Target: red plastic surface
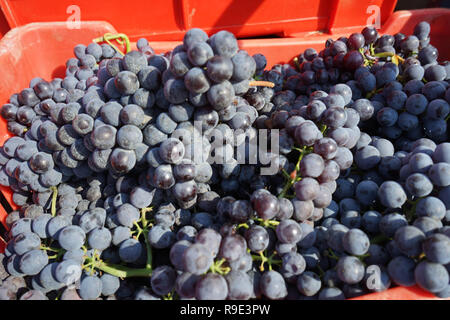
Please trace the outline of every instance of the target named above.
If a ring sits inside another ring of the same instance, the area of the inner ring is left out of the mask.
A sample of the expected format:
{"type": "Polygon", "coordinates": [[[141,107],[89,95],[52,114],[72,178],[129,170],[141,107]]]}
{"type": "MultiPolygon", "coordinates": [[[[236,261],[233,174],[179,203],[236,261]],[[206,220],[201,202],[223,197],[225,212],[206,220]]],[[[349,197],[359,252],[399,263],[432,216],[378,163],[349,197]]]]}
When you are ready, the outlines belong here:
{"type": "Polygon", "coordinates": [[[104,20],[109,22],[122,32],[128,34],[133,41],[140,37],[145,37],[151,40],[181,40],[185,31],[194,27],[202,28],[209,33],[213,33],[225,28],[240,38],[267,35],[277,35],[283,37],[292,36],[300,32],[319,32],[336,33],[341,29],[350,26],[364,26],[373,12],[367,12],[369,6],[376,6],[380,8],[380,19],[383,24],[394,10],[397,0],[322,0],[318,1],[312,0],[175,0],[129,1],[115,0],[103,1],[81,0],[77,1],[69,0],[27,0],[1,0],[0,5],[3,10],[11,28],[35,22],[65,21],[75,13],[69,7],[75,3],[79,8],[80,17],[82,21],[104,20]]]}
{"type": "MultiPolygon", "coordinates": [[[[56,22],[52,23],[35,23],[14,29],[7,33],[0,43],[0,65],[2,72],[0,79],[0,105],[8,101],[9,95],[27,86],[31,78],[38,76],[48,79],[64,75],[64,63],[68,58],[73,56],[73,47],[79,43],[89,43],[92,39],[109,32],[117,32],[110,24],[105,22],[82,22],[80,30],[71,30],[66,28],[65,22],[56,22]]],[[[393,34],[397,32],[411,33],[414,26],[418,21],[425,20],[431,23],[431,42],[438,48],[440,55],[440,60],[450,59],[450,50],[449,33],[446,25],[450,19],[450,9],[426,9],[413,11],[399,11],[390,16],[379,32],[393,34]]],[[[288,62],[299,53],[309,47],[319,49],[323,48],[324,42],[331,34],[311,33],[300,38],[239,40],[240,46],[252,54],[260,52],[266,55],[269,67],[275,63],[288,62]]],[[[398,287],[384,292],[372,294],[357,298],[365,300],[383,300],[436,299],[432,295],[416,287],[408,288],[398,287]]],[[[152,41],[151,44],[157,53],[169,50],[179,43],[171,41],[152,41]]],[[[4,120],[0,118],[0,146],[9,137],[4,120]]],[[[340,33],[333,34],[331,38],[337,38],[342,35],[361,30],[361,27],[348,27],[340,33]]],[[[13,204],[11,189],[2,187],[0,189],[13,208],[17,207],[13,204]]],[[[7,213],[0,205],[0,219],[3,223],[7,213]]],[[[0,241],[0,253],[4,244],[0,241]]]]}

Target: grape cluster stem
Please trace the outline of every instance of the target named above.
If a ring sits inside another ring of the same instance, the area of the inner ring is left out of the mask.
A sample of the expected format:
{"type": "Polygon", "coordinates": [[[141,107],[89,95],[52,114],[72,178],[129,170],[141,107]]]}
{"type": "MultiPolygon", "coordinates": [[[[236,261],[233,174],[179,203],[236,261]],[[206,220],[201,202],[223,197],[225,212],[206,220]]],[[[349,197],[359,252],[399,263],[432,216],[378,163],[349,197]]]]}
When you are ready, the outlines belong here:
{"type": "Polygon", "coordinates": [[[261,251],[260,250],[259,255],[252,255],[252,259],[255,261],[261,261],[260,268],[259,268],[261,272],[264,272],[265,268],[264,269],[264,264],[267,263],[268,265],[269,271],[272,271],[273,267],[272,266],[273,264],[277,265],[281,265],[282,261],[280,260],[274,259],[276,252],[273,253],[268,257],[267,258],[263,251],[261,251]]]}
{"type": "Polygon", "coordinates": [[[93,39],[93,42],[98,43],[106,42],[107,43],[112,47],[119,53],[123,55],[131,51],[131,47],[129,39],[127,35],[122,33],[115,34],[111,33],[105,33],[103,36],[93,39]],[[125,53],[124,53],[112,43],[111,44],[111,40],[114,40],[121,45],[125,45],[125,53]]]}
{"type": "MultiPolygon", "coordinates": [[[[305,155],[312,152],[312,147],[309,147],[305,146],[301,149],[294,147],[291,149],[296,150],[300,152],[300,154],[294,170],[292,171],[290,175],[289,175],[284,170],[284,174],[287,179],[288,180],[283,189],[278,197],[278,198],[282,198],[286,197],[286,194],[294,184],[296,182],[301,180],[301,176],[297,176],[300,170],[300,165],[301,161],[305,155]]],[[[326,125],[324,130],[325,131],[326,129],[326,125]]]]}

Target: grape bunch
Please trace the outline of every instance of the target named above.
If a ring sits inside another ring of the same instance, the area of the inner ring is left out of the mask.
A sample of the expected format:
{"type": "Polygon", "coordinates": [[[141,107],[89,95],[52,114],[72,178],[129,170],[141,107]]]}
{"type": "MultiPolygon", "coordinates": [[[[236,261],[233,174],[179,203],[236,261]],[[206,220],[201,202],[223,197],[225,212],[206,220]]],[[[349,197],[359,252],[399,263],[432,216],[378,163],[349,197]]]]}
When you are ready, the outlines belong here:
{"type": "MultiPolygon", "coordinates": [[[[431,140],[424,138],[415,142],[415,151],[408,153],[399,152],[394,156],[385,156],[389,159],[398,159],[406,167],[414,169],[403,178],[397,178],[396,182],[382,175],[383,170],[380,162],[377,169],[381,171],[377,179],[365,178],[353,173],[341,178],[339,191],[335,192],[336,201],[328,208],[320,227],[317,227],[323,241],[318,244],[320,250],[336,260],[339,281],[343,281],[344,285],[341,289],[346,297],[359,295],[372,291],[385,290],[393,283],[403,286],[412,286],[416,284],[440,297],[448,297],[448,275],[445,270],[450,251],[447,225],[449,221],[448,210],[447,183],[431,182],[431,166],[446,167],[449,144],[445,143],[436,146],[431,140]],[[421,157],[426,154],[432,156],[436,162],[420,173],[417,168],[421,157]],[[348,264],[348,270],[338,268],[342,259],[348,259],[347,254],[354,256],[353,269],[348,264]],[[366,272],[373,266],[371,271],[374,276],[370,279],[358,270],[365,271],[362,262],[367,265],[366,272]],[[417,191],[424,187],[425,179],[429,184],[428,193],[419,195],[417,191]],[[377,289],[372,286],[377,282],[382,285],[377,289]],[[349,295],[344,293],[350,289],[354,292],[349,295]],[[439,249],[439,258],[435,255],[439,249]],[[419,173],[422,178],[415,178],[419,173]]],[[[398,177],[403,170],[399,167],[391,169],[392,177],[398,177]]],[[[439,177],[445,179],[447,174],[444,169],[439,177]]]]}
{"type": "MultiPolygon", "coordinates": [[[[137,125],[141,126],[150,118],[142,116],[139,123],[135,122],[137,105],[132,105],[128,108],[123,108],[118,102],[107,99],[108,85],[103,92],[101,82],[97,76],[105,70],[107,61],[119,61],[118,54],[111,46],[93,43],[88,46],[79,45],[75,47],[74,52],[77,58],[70,58],[66,64],[66,75],[65,79],[57,78],[50,82],[37,78],[32,80],[29,87],[11,96],[10,102],[2,107],[2,117],[7,120],[9,130],[18,136],[9,138],[2,149],[2,185],[11,187],[15,192],[19,206],[30,192],[44,192],[62,182],[74,178],[86,178],[97,172],[109,170],[117,176],[130,171],[145,153],[146,147],[142,142],[143,136],[137,125]]],[[[127,71],[119,76],[108,74],[110,83],[125,81],[120,77],[129,75],[127,71]]]]}
{"type": "Polygon", "coordinates": [[[233,116],[230,106],[235,95],[243,95],[248,91],[251,80],[255,74],[257,67],[255,60],[245,50],[239,50],[237,40],[231,32],[221,31],[209,37],[203,30],[195,28],[186,32],[182,44],[173,50],[167,74],[165,75],[164,88],[165,97],[173,104],[178,104],[188,100],[195,106],[204,106],[208,104],[222,114],[227,114],[228,120],[233,116]]]}
{"type": "Polygon", "coordinates": [[[342,37],[335,41],[328,39],[323,50],[318,53],[313,49],[307,49],[295,59],[298,71],[287,65],[273,67],[271,71],[265,73],[266,79],[278,79],[278,88],[291,90],[302,96],[309,95],[318,90],[328,91],[334,83],[345,83],[352,88],[351,103],[350,107],[356,109],[360,115],[362,122],[360,126],[365,133],[381,136],[391,140],[402,149],[407,148],[410,142],[425,136],[437,142],[445,142],[448,138],[446,119],[449,113],[449,99],[448,82],[450,71],[448,62],[438,63],[438,50],[430,44],[430,25],[426,22],[421,22],[415,27],[413,35],[408,36],[401,34],[379,36],[375,28],[367,27],[360,33],[354,33],[347,38],[342,37]]]}

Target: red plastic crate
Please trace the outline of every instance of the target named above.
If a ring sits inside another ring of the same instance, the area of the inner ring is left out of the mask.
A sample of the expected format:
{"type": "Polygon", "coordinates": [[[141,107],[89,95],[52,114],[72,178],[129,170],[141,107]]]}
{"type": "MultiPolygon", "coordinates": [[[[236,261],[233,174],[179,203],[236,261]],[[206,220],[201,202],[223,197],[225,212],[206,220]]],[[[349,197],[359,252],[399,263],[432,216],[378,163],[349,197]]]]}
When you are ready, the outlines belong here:
{"type": "Polygon", "coordinates": [[[219,1],[191,0],[175,0],[129,1],[125,3],[121,0],[98,1],[84,0],[75,1],[71,0],[32,0],[28,1],[18,0],[0,0],[0,5],[11,28],[34,22],[66,21],[74,12],[67,9],[76,2],[79,9],[81,21],[107,21],[113,24],[118,30],[129,35],[131,40],[136,40],[140,37],[145,37],[151,40],[181,40],[185,31],[194,27],[202,28],[209,33],[214,33],[222,29],[226,29],[235,34],[238,38],[268,35],[277,35],[281,37],[294,36],[299,33],[316,32],[336,33],[349,26],[365,26],[371,13],[367,13],[367,7],[374,5],[380,7],[380,17],[381,23],[385,22],[394,10],[397,0],[366,0],[362,1],[346,0],[322,0],[318,1],[304,0],[223,0],[219,1]]]}
{"type": "MultiPolygon", "coordinates": [[[[22,27],[11,29],[0,42],[0,65],[3,72],[0,78],[0,105],[7,102],[10,95],[28,86],[29,80],[34,77],[40,76],[49,80],[54,77],[64,76],[64,63],[68,58],[73,56],[73,47],[79,43],[89,43],[92,39],[109,32],[114,33],[118,31],[108,22],[82,22],[81,29],[75,30],[67,29],[65,22],[53,22],[51,23],[33,23],[22,27]]],[[[361,30],[361,26],[344,27],[334,34],[316,33],[303,34],[302,38],[268,39],[252,39],[239,41],[239,46],[253,54],[258,52],[265,54],[268,60],[268,66],[281,62],[288,62],[299,53],[309,47],[319,49],[323,48],[324,42],[329,37],[334,38],[361,30]]],[[[432,26],[431,41],[439,50],[441,59],[450,59],[450,52],[449,33],[446,25],[450,19],[450,9],[427,9],[421,10],[396,12],[390,16],[379,32],[393,34],[397,32],[411,33],[416,23],[422,20],[428,21],[432,26]]],[[[434,296],[416,287],[409,288],[399,287],[379,293],[370,294],[356,299],[363,300],[394,300],[417,299],[436,299],[434,296]]],[[[150,41],[156,52],[162,52],[172,49],[180,41],[150,41]]],[[[5,121],[0,118],[0,146],[10,135],[7,131],[5,121]]],[[[13,208],[18,207],[13,204],[11,190],[2,186],[0,189],[13,208]]],[[[0,219],[3,223],[7,214],[4,208],[0,205],[0,219]]],[[[4,245],[0,240],[0,252],[4,245]]]]}

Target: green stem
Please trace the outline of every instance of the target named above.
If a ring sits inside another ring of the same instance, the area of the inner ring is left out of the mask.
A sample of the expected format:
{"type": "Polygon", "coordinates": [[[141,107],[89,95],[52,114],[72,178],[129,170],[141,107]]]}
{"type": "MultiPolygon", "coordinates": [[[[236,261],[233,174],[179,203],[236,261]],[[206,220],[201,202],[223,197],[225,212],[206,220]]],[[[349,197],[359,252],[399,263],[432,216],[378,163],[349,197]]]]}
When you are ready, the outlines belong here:
{"type": "Polygon", "coordinates": [[[373,95],[375,95],[376,91],[375,89],[371,91],[366,94],[366,99],[368,99],[372,98],[373,95]]]}
{"type": "Polygon", "coordinates": [[[403,58],[396,54],[391,52],[380,52],[382,53],[377,53],[373,55],[374,57],[383,58],[391,57],[392,58],[392,62],[396,64],[397,66],[399,63],[403,63],[405,61],[403,58]]]}
{"type": "MultiPolygon", "coordinates": [[[[89,270],[92,275],[95,269],[97,269],[110,274],[116,276],[120,278],[135,277],[150,277],[152,273],[152,253],[151,248],[148,241],[148,229],[147,227],[143,229],[137,224],[136,225],[140,233],[144,235],[147,252],[147,259],[145,268],[130,268],[122,265],[112,264],[102,261],[99,253],[95,250],[91,258],[86,255],[84,256],[85,262],[83,266],[83,270],[89,270]]],[[[84,246],[83,249],[86,253],[86,249],[84,246]]]]}
{"type": "Polygon", "coordinates": [[[262,250],[261,252],[260,250],[259,255],[260,256],[252,255],[253,260],[257,261],[261,261],[260,268],[259,268],[262,273],[265,269],[264,268],[264,263],[267,262],[268,259],[265,256],[262,250]]]}
{"type": "Polygon", "coordinates": [[[371,43],[369,47],[370,53],[373,57],[375,54],[374,47],[372,43],[371,43]]]}
{"type": "Polygon", "coordinates": [[[300,165],[302,158],[303,160],[304,155],[308,154],[313,150],[309,150],[307,149],[309,148],[305,147],[303,148],[295,167],[295,172],[296,170],[297,174],[300,169],[300,165]]]}
{"type": "Polygon", "coordinates": [[[277,265],[281,265],[282,261],[277,259],[273,259],[274,255],[271,255],[268,259],[269,266],[269,270],[272,271],[272,267],[274,264],[277,265]]]}
{"type": "Polygon", "coordinates": [[[273,254],[268,257],[267,258],[262,250],[261,252],[260,250],[259,255],[252,255],[252,259],[255,261],[261,261],[260,268],[259,268],[261,272],[264,272],[265,268],[264,269],[264,264],[267,263],[269,267],[269,270],[272,271],[272,264],[279,265],[283,262],[280,260],[274,259],[275,255],[276,254],[273,254]]]}
{"type": "Polygon", "coordinates": [[[391,52],[381,52],[379,53],[374,53],[374,57],[382,58],[393,57],[395,54],[391,52]]]}
{"type": "Polygon", "coordinates": [[[64,250],[60,250],[56,255],[56,260],[58,261],[62,258],[66,251],[64,250]]]}
{"type": "Polygon", "coordinates": [[[144,228],[146,228],[148,225],[149,221],[147,219],[146,214],[147,212],[151,212],[152,211],[152,207],[145,207],[147,208],[142,208],[141,211],[141,221],[144,228]]]}
{"type": "Polygon", "coordinates": [[[53,191],[52,197],[51,208],[51,214],[53,217],[56,216],[56,210],[57,194],[58,194],[57,187],[53,186],[49,188],[53,191]]]}
{"type": "Polygon", "coordinates": [[[134,227],[135,225],[136,229],[137,230],[131,231],[138,233],[133,237],[138,240],[142,234],[144,237],[146,249],[147,256],[146,267],[145,269],[150,271],[151,274],[152,266],[152,252],[151,247],[148,240],[148,234],[149,230],[152,226],[152,225],[146,216],[146,213],[152,211],[152,207],[148,207],[146,208],[142,208],[140,212],[141,214],[141,218],[136,222],[134,222],[134,227]],[[140,224],[139,226],[139,221],[142,225],[142,228],[140,224]]]}
{"type": "Polygon", "coordinates": [[[144,236],[147,253],[147,256],[146,269],[149,269],[151,273],[152,267],[152,252],[151,247],[148,240],[148,233],[146,229],[144,232],[144,236]]]}
{"type": "Polygon", "coordinates": [[[294,180],[292,179],[290,179],[284,187],[282,191],[278,197],[279,199],[280,197],[280,199],[285,197],[287,192],[292,187],[294,183],[294,180]]]}
{"type": "Polygon", "coordinates": [[[213,262],[213,263],[210,268],[210,272],[215,273],[222,275],[224,275],[228,274],[231,270],[231,268],[229,267],[222,267],[226,260],[223,258],[221,259],[213,262]]]}
{"type": "Polygon", "coordinates": [[[254,218],[253,220],[257,222],[258,222],[259,225],[264,227],[267,228],[276,228],[280,222],[275,220],[267,220],[260,218],[254,218]]]}
{"type": "Polygon", "coordinates": [[[281,171],[283,175],[286,179],[290,179],[291,177],[290,176],[284,168],[281,170],[281,171]]]}
{"type": "Polygon", "coordinates": [[[88,263],[92,263],[95,268],[120,278],[135,277],[150,277],[152,273],[152,269],[144,268],[136,269],[114,264],[110,264],[102,261],[100,261],[93,263],[92,259],[93,258],[87,258],[88,263]]]}
{"type": "Polygon", "coordinates": [[[133,223],[136,228],[137,233],[136,237],[135,235],[136,240],[139,240],[140,235],[143,233],[143,229],[141,228],[137,222],[135,222],[133,223]]]}
{"type": "Polygon", "coordinates": [[[40,247],[41,250],[49,251],[57,253],[58,253],[62,250],[60,250],[53,248],[42,245],[40,247]]]}
{"type": "Polygon", "coordinates": [[[83,264],[82,268],[83,270],[87,270],[92,267],[93,263],[94,265],[93,261],[90,261],[90,262],[83,264]]]}
{"type": "Polygon", "coordinates": [[[129,39],[126,35],[122,33],[114,34],[110,33],[106,33],[104,36],[94,39],[93,42],[106,42],[118,52],[123,55],[124,55],[124,53],[120,50],[113,44],[109,41],[114,40],[115,40],[120,44],[122,45],[125,40],[125,48],[126,50],[125,55],[127,53],[131,51],[131,48],[129,39]]]}
{"type": "MultiPolygon", "coordinates": [[[[283,198],[287,195],[286,194],[294,184],[297,180],[289,175],[288,180],[284,187],[283,188],[278,198],[283,198]]],[[[306,146],[301,149],[295,148],[291,148],[300,152],[300,154],[298,160],[295,167],[294,172],[296,173],[296,177],[297,179],[298,172],[300,168],[300,163],[302,159],[305,154],[309,153],[307,149],[308,147],[307,148],[306,146]]]]}
{"type": "Polygon", "coordinates": [[[365,52],[363,48],[361,48],[358,50],[361,55],[363,56],[364,60],[364,64],[365,66],[369,65],[370,61],[369,63],[369,59],[367,59],[365,52]]]}
{"type": "Polygon", "coordinates": [[[163,300],[174,300],[174,291],[172,291],[167,294],[168,295],[163,296],[163,300]]]}

